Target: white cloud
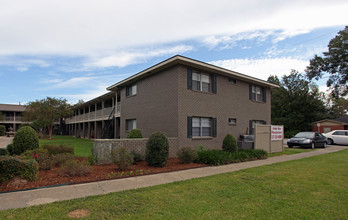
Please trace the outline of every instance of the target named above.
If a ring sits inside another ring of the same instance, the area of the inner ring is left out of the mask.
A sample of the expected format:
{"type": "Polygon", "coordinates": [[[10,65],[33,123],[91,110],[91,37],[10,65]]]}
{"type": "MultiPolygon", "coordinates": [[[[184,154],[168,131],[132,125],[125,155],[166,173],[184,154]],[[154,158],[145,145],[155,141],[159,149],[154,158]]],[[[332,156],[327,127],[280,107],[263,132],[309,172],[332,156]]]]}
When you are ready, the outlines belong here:
{"type": "MultiPolygon", "coordinates": [[[[0,22],[0,54],[8,56],[18,54],[33,55],[52,54],[80,56],[102,54],[109,50],[112,57],[113,51],[123,51],[129,49],[176,42],[193,39],[201,39],[211,36],[231,36],[235,34],[259,30],[271,31],[281,30],[282,34],[277,40],[316,28],[332,26],[345,25],[348,18],[348,1],[337,0],[327,1],[328,0],[309,1],[248,0],[238,1],[222,0],[218,1],[206,0],[178,0],[174,2],[155,0],[114,1],[106,0],[95,1],[91,0],[80,0],[70,1],[66,0],[52,1],[37,0],[29,1],[14,0],[2,2],[0,10],[1,17],[0,22]]],[[[102,66],[110,63],[119,63],[113,57],[100,62],[102,66]]],[[[130,62],[126,57],[121,63],[130,62]]]]}
{"type": "Polygon", "coordinates": [[[106,86],[104,85],[100,85],[98,86],[93,88],[93,90],[85,90],[77,94],[65,94],[59,95],[57,96],[62,96],[66,98],[70,103],[76,103],[80,100],[84,100],[85,102],[95,98],[104,94],[108,92],[107,90],[106,92],[106,86]]]}
{"type": "Polygon", "coordinates": [[[142,50],[127,52],[121,52],[99,58],[91,58],[84,66],[101,67],[114,67],[112,66],[120,67],[124,67],[128,65],[135,64],[145,61],[154,57],[166,55],[173,55],[193,50],[193,46],[181,45],[172,47],[155,49],[142,50]]]}
{"type": "Polygon", "coordinates": [[[17,70],[21,72],[27,71],[29,68],[25,67],[18,67],[17,70]]]}
{"type": "Polygon", "coordinates": [[[300,72],[303,72],[305,68],[309,65],[309,61],[297,59],[289,57],[285,57],[283,58],[257,59],[239,59],[221,60],[209,62],[212,64],[244,74],[252,76],[261,79],[266,80],[271,75],[276,75],[280,77],[284,75],[288,75],[292,68],[300,72]]]}

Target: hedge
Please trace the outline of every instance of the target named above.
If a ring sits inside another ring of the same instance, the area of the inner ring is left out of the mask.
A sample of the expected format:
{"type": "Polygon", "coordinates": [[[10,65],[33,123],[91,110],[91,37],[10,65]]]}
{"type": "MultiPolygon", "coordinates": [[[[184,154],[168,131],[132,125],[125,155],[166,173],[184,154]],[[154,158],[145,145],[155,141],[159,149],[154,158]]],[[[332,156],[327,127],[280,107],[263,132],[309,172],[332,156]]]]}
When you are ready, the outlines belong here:
{"type": "Polygon", "coordinates": [[[0,183],[7,181],[13,178],[14,177],[19,176],[22,178],[27,179],[32,181],[37,179],[38,168],[38,163],[34,160],[32,160],[26,161],[16,157],[6,156],[1,158],[0,159],[0,183]]]}

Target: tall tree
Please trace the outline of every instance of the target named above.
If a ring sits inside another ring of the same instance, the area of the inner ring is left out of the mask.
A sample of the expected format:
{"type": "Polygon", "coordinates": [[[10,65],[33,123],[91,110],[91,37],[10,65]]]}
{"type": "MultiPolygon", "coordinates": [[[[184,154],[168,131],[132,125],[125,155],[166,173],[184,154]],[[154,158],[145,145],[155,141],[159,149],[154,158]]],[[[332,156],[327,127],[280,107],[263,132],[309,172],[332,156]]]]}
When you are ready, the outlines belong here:
{"type": "Polygon", "coordinates": [[[39,120],[42,125],[47,127],[49,134],[50,140],[52,137],[52,133],[53,127],[55,122],[60,122],[58,121],[62,118],[69,117],[72,113],[71,107],[67,102],[67,100],[47,97],[46,99],[38,100],[31,102],[27,105],[26,111],[24,114],[24,119],[32,121],[39,120]]]}
{"type": "Polygon", "coordinates": [[[288,137],[300,131],[312,130],[311,123],[325,118],[327,110],[321,94],[317,86],[308,82],[303,75],[294,70],[287,76],[285,75],[279,80],[277,76],[270,76],[267,81],[280,85],[280,87],[271,90],[272,102],[271,104],[272,124],[284,124],[285,134],[288,137]]]}
{"type": "Polygon", "coordinates": [[[315,55],[315,57],[310,60],[310,65],[306,69],[307,76],[310,80],[314,79],[319,80],[319,78],[322,78],[325,73],[329,73],[329,77],[327,81],[327,86],[330,87],[333,96],[336,97],[344,96],[348,94],[348,88],[347,84],[348,80],[348,26],[346,26],[344,30],[339,31],[337,35],[332,39],[330,41],[328,45],[328,52],[323,52],[323,57],[315,55]]]}
{"type": "Polygon", "coordinates": [[[329,98],[330,108],[329,118],[335,119],[338,118],[347,117],[348,115],[348,100],[344,98],[331,98],[333,97],[329,98]]]}

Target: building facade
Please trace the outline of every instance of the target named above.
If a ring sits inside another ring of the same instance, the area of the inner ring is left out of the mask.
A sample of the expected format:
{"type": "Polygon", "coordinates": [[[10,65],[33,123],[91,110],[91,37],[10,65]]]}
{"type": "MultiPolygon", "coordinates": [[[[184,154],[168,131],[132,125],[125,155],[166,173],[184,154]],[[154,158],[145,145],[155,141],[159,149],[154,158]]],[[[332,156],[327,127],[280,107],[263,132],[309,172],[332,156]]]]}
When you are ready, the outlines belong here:
{"type": "Polygon", "coordinates": [[[158,131],[165,133],[167,137],[177,137],[179,146],[195,146],[199,144],[213,148],[221,145],[223,138],[229,133],[238,139],[240,135],[253,134],[254,124],[269,124],[271,120],[271,105],[270,88],[277,86],[268,82],[199,61],[180,56],[175,56],[132,76],[107,88],[110,92],[78,106],[73,117],[66,120],[68,126],[69,134],[89,138],[126,138],[129,131],[135,128],[140,129],[144,137],[149,137],[153,132],[158,131]]]}
{"type": "Polygon", "coordinates": [[[17,131],[20,125],[24,123],[25,122],[22,122],[23,113],[25,110],[25,106],[21,105],[4,104],[0,104],[0,111],[4,117],[2,118],[0,118],[0,125],[5,125],[7,132],[11,128],[14,130],[12,131],[17,131]]]}
{"type": "Polygon", "coordinates": [[[318,132],[325,133],[329,132],[333,130],[348,130],[348,117],[342,117],[344,118],[330,119],[326,119],[312,123],[313,129],[311,130],[318,132]]]}

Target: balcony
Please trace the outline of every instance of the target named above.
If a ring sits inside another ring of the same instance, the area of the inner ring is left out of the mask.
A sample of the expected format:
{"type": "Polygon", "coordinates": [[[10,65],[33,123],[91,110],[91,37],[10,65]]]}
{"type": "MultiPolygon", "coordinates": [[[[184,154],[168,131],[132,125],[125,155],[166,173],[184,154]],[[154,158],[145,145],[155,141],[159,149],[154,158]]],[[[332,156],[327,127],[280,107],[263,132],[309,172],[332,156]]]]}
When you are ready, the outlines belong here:
{"type": "Polygon", "coordinates": [[[3,123],[9,123],[18,122],[22,122],[22,118],[24,117],[20,116],[15,116],[17,117],[11,116],[6,116],[3,118],[5,119],[0,121],[3,123]]]}
{"type": "MultiPolygon", "coordinates": [[[[79,123],[92,121],[99,120],[107,120],[109,117],[112,111],[113,107],[108,107],[110,108],[104,108],[103,110],[99,110],[83,114],[71,117],[71,118],[66,119],[66,122],[67,124],[72,123],[79,123]]],[[[115,114],[115,117],[119,117],[120,115],[121,103],[117,103],[117,110],[115,114]]]]}

